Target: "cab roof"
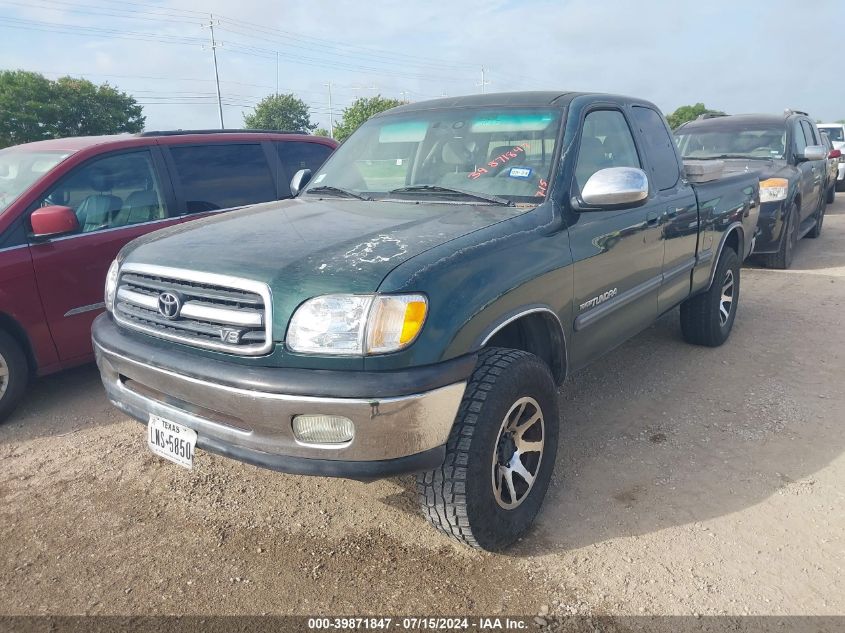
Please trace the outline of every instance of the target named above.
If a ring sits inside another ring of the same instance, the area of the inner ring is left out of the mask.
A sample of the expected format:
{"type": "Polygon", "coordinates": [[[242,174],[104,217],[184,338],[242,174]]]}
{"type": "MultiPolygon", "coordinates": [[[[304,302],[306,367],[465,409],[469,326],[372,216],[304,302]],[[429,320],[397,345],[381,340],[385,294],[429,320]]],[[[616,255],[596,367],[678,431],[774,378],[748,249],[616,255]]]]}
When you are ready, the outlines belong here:
{"type": "Polygon", "coordinates": [[[793,116],[806,116],[792,111],[779,114],[746,114],[728,115],[691,121],[684,124],[677,129],[676,132],[700,128],[711,128],[734,129],[750,125],[754,126],[765,125],[779,126],[784,125],[789,118],[793,116]]]}
{"type": "Polygon", "coordinates": [[[284,140],[318,139],[321,143],[329,140],[324,138],[297,132],[258,130],[248,130],[232,129],[230,130],[182,130],[142,132],[137,134],[128,133],[109,135],[69,137],[30,142],[8,148],[20,147],[30,151],[57,151],[73,153],[96,146],[109,145],[144,145],[155,144],[157,139],[167,139],[168,144],[178,142],[180,138],[187,141],[208,140],[218,137],[231,141],[247,139],[266,139],[271,136],[284,140]]]}
{"type": "Polygon", "coordinates": [[[565,107],[578,97],[589,96],[615,103],[632,103],[653,106],[650,102],[635,98],[625,96],[601,93],[566,91],[529,91],[477,94],[443,98],[404,104],[374,116],[381,116],[386,114],[409,113],[420,111],[469,107],[565,107]]]}

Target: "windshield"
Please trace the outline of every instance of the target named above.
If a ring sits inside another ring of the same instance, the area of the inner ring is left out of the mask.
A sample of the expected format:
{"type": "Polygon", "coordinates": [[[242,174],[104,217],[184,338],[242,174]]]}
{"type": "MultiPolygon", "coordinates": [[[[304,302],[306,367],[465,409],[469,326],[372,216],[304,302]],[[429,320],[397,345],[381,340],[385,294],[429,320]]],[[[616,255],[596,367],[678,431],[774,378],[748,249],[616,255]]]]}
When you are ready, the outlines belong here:
{"type": "Polygon", "coordinates": [[[845,129],[841,126],[832,126],[828,127],[824,126],[818,126],[818,129],[823,132],[827,133],[831,141],[841,142],[845,142],[845,129]]]}
{"type": "Polygon", "coordinates": [[[18,148],[8,148],[0,151],[0,213],[4,212],[16,198],[37,180],[69,155],[69,152],[28,151],[18,148]]]}
{"type": "Polygon", "coordinates": [[[770,159],[780,159],[784,157],[786,144],[786,126],[748,123],[742,126],[732,125],[728,126],[718,122],[711,125],[682,129],[676,134],[676,141],[684,159],[731,158],[770,159]]]}
{"type": "Polygon", "coordinates": [[[545,198],[561,119],[561,110],[546,108],[458,108],[382,116],[369,120],[339,148],[310,182],[305,193],[315,195],[340,195],[392,200],[447,199],[465,199],[476,203],[537,204],[545,198]]]}

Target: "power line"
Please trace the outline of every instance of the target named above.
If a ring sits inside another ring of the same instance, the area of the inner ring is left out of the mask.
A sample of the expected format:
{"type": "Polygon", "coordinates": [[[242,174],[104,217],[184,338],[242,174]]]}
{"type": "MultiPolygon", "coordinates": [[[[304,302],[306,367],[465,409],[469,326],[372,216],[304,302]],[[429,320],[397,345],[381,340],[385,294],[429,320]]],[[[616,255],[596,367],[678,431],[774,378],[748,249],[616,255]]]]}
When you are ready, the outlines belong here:
{"type": "Polygon", "coordinates": [[[225,129],[223,115],[223,111],[221,99],[220,83],[217,59],[216,50],[219,45],[215,40],[214,31],[215,21],[212,13],[207,26],[210,31],[211,42],[210,46],[212,53],[214,67],[216,91],[221,129],[225,129]]]}

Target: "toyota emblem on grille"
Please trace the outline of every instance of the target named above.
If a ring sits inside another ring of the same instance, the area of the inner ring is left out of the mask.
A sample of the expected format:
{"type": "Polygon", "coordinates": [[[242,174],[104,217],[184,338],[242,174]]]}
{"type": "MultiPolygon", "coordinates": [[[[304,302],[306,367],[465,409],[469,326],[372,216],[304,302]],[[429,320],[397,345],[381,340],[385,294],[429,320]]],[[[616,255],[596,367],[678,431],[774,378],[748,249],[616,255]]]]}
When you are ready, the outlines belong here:
{"type": "Polygon", "coordinates": [[[170,292],[161,292],[158,297],[158,310],[161,315],[168,319],[177,319],[182,308],[182,299],[177,295],[170,292]]]}

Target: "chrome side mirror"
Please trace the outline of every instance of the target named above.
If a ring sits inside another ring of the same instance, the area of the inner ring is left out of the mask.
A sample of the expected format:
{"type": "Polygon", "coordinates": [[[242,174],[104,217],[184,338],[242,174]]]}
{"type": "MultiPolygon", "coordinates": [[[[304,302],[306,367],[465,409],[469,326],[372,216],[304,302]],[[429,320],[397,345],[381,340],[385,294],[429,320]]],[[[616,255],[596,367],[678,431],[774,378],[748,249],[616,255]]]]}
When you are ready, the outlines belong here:
{"type": "Polygon", "coordinates": [[[816,161],[825,159],[827,156],[827,152],[822,145],[812,145],[806,147],[803,151],[798,153],[797,158],[801,161],[816,161]]]}
{"type": "Polygon", "coordinates": [[[639,168],[625,167],[612,167],[599,170],[590,177],[581,192],[581,198],[585,204],[598,210],[615,207],[638,206],[647,200],[649,192],[649,185],[648,178],[645,172],[639,168]]]}
{"type": "Polygon", "coordinates": [[[311,178],[312,174],[311,169],[300,169],[293,176],[290,183],[290,188],[292,196],[296,197],[303,188],[307,185],[311,178]]]}

